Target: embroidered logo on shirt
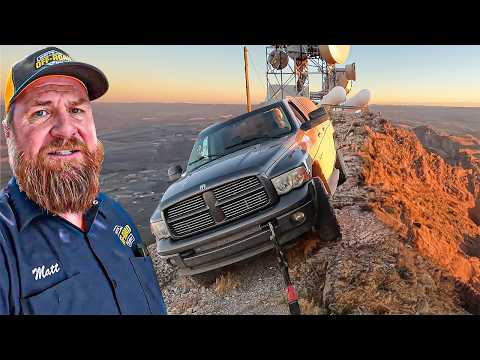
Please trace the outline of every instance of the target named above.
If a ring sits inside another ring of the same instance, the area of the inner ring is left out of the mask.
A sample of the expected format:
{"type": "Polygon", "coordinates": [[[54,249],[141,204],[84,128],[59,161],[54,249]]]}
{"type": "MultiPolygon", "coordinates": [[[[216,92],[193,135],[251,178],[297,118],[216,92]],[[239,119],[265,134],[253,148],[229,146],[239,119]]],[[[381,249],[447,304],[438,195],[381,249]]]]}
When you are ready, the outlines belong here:
{"type": "Polygon", "coordinates": [[[129,225],[128,224],[124,226],[116,225],[113,230],[114,232],[119,238],[123,245],[130,247],[131,247],[133,243],[135,240],[135,238],[129,225]]]}
{"type": "Polygon", "coordinates": [[[38,267],[32,269],[32,274],[35,275],[35,280],[43,279],[56,273],[60,271],[60,269],[57,262],[53,265],[52,265],[48,268],[45,267],[45,265],[38,267]]]}

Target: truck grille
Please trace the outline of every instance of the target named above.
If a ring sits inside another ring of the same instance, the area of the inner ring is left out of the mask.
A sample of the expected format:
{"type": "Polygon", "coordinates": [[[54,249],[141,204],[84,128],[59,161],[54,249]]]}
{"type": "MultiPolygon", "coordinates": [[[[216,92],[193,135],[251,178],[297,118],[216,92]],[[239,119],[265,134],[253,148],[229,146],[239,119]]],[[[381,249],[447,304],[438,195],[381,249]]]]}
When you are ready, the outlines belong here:
{"type": "Polygon", "coordinates": [[[202,208],[206,208],[205,202],[201,194],[197,195],[182,201],[168,208],[165,212],[167,219],[173,220],[186,214],[193,212],[202,208]]]}
{"type": "Polygon", "coordinates": [[[261,182],[257,177],[253,176],[233,181],[196,195],[171,206],[164,211],[167,224],[174,235],[182,237],[201,232],[214,227],[245,216],[265,207],[270,204],[270,199],[261,182]]]}
{"type": "Polygon", "coordinates": [[[229,183],[220,186],[212,190],[214,194],[217,201],[221,202],[226,199],[237,193],[239,193],[261,186],[260,180],[256,177],[249,177],[242,179],[229,183]]]}
{"type": "Polygon", "coordinates": [[[225,215],[226,219],[236,218],[237,217],[250,212],[259,208],[268,203],[268,197],[264,189],[261,189],[248,196],[233,201],[227,204],[220,207],[225,215]]]}
{"type": "Polygon", "coordinates": [[[183,220],[169,224],[176,235],[182,236],[190,234],[199,230],[207,228],[215,224],[214,220],[208,210],[207,211],[188,219],[183,220]]]}

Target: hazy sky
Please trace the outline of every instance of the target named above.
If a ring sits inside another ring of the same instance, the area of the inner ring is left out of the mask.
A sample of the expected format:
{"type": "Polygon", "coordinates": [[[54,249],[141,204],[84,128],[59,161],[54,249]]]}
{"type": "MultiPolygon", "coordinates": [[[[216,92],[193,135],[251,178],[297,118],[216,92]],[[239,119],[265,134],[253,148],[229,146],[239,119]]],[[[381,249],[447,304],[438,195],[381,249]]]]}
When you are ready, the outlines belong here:
{"type": "MultiPolygon", "coordinates": [[[[181,102],[204,103],[244,103],[246,98],[244,72],[243,45],[223,46],[104,46],[97,45],[87,46],[53,45],[64,49],[76,60],[88,62],[102,69],[110,81],[110,91],[98,101],[111,102],[181,102]]],[[[353,45],[347,63],[356,62],[357,76],[349,96],[365,88],[372,90],[374,104],[403,104],[480,106],[480,46],[401,46],[379,45],[373,46],[353,45]]],[[[247,45],[250,55],[250,83],[253,103],[264,101],[265,97],[265,45],[247,45]]],[[[0,46],[0,81],[3,94],[6,73],[13,62],[26,55],[45,46],[0,46]]]]}

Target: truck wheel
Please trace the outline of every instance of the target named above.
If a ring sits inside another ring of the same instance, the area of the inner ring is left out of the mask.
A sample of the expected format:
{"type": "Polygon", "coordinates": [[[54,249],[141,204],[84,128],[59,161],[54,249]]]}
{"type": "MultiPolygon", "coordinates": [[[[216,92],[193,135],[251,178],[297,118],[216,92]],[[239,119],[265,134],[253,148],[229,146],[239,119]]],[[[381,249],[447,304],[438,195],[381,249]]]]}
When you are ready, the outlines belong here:
{"type": "Polygon", "coordinates": [[[341,240],[341,231],[333,209],[329,201],[327,196],[320,185],[317,185],[317,196],[316,200],[317,204],[317,217],[315,221],[314,228],[314,232],[318,235],[321,240],[329,242],[333,241],[337,241],[341,240]]]}
{"type": "Polygon", "coordinates": [[[342,236],[341,234],[340,227],[336,219],[330,224],[324,224],[315,227],[315,232],[320,239],[326,242],[333,242],[340,241],[342,236]]]}
{"type": "Polygon", "coordinates": [[[342,155],[337,149],[336,154],[336,159],[335,168],[337,168],[340,172],[339,176],[338,185],[340,185],[344,183],[347,179],[348,175],[347,168],[342,155]]]}

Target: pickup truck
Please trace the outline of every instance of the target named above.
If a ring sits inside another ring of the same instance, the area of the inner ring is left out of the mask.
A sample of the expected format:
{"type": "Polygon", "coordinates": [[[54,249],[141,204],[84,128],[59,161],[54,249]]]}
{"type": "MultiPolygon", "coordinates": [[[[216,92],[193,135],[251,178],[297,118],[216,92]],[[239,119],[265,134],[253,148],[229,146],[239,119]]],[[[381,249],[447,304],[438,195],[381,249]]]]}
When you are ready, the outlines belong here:
{"type": "Polygon", "coordinates": [[[334,130],[327,111],[305,97],[291,97],[253,110],[231,119],[213,124],[200,132],[195,142],[185,171],[178,165],[168,169],[171,183],[150,219],[151,230],[156,239],[157,253],[170,265],[178,269],[181,275],[194,275],[211,271],[267,251],[274,247],[270,239],[269,221],[274,224],[280,245],[291,244],[305,232],[312,230],[324,241],[335,241],[341,238],[340,229],[329,200],[339,185],[346,181],[346,169],[340,154],[336,149],[333,136],[334,130]]]}

